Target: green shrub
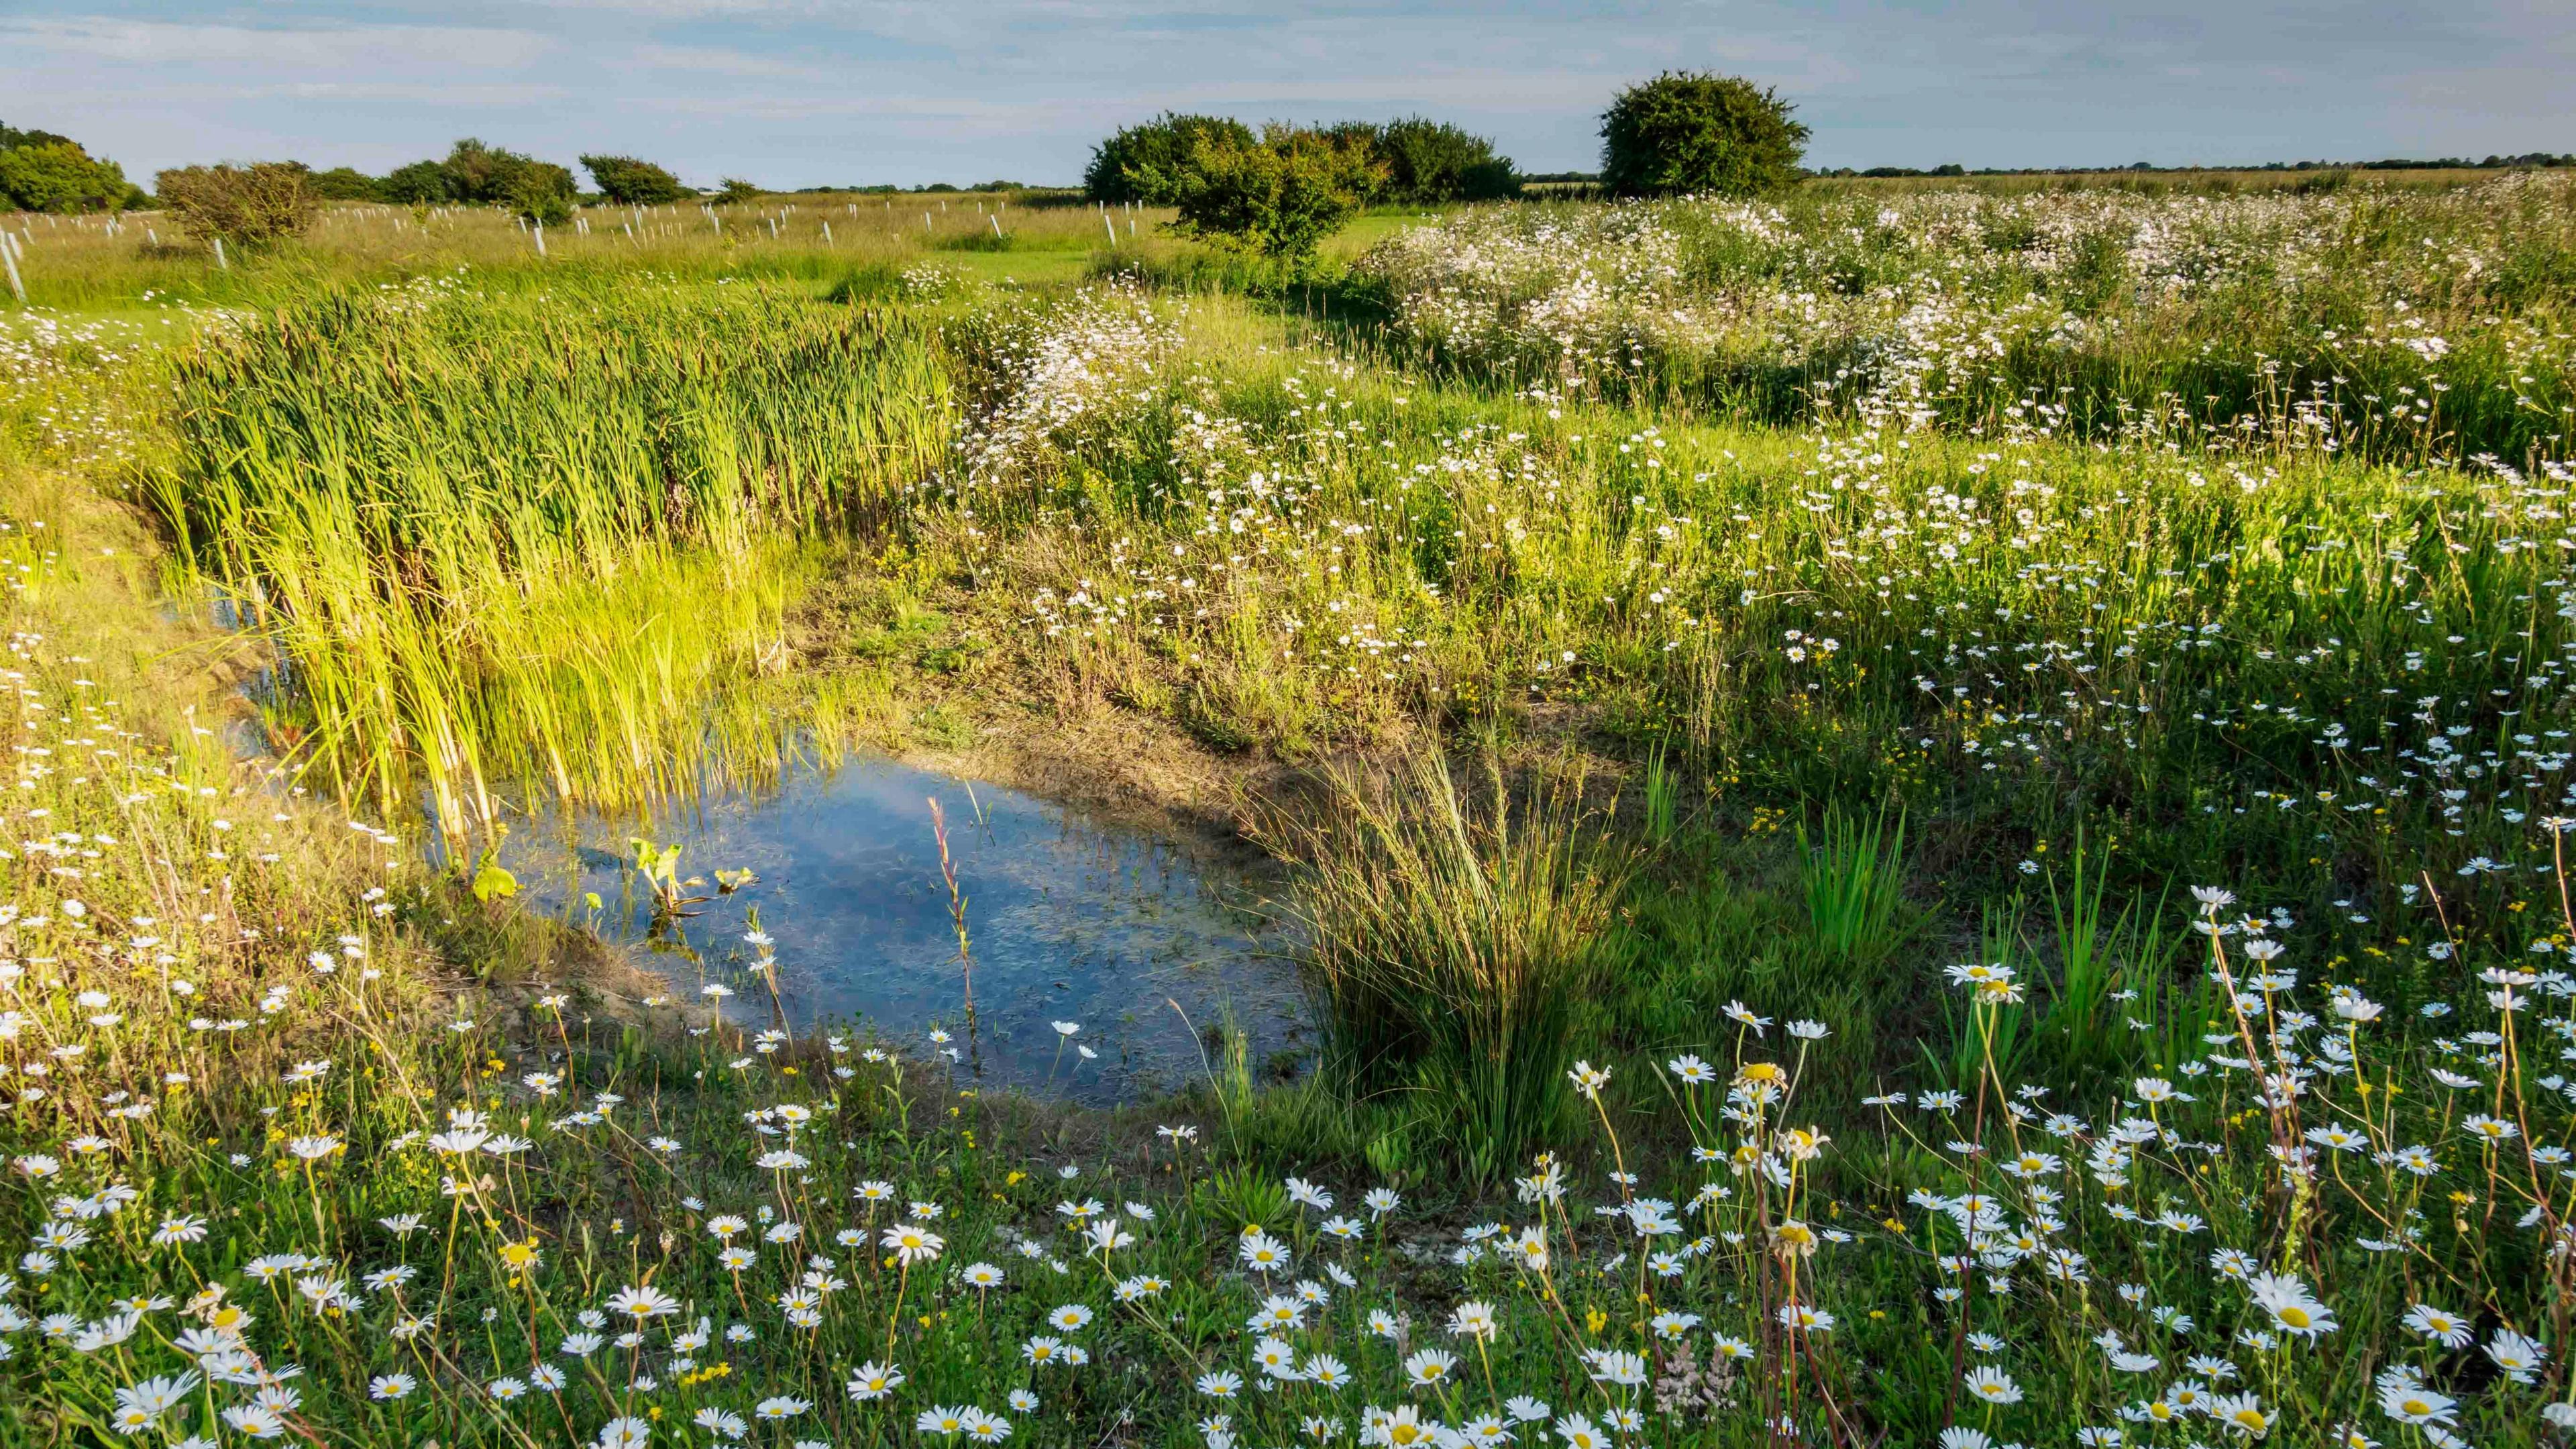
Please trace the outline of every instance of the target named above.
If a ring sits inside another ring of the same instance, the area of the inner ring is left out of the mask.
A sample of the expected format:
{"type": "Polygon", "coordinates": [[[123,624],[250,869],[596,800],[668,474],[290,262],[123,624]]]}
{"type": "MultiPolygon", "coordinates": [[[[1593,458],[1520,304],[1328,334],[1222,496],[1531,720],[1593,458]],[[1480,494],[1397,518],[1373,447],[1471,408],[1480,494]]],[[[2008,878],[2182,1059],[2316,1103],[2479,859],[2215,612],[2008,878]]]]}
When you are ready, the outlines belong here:
{"type": "Polygon", "coordinates": [[[746,179],[738,177],[728,177],[721,180],[716,200],[725,204],[738,204],[747,202],[763,194],[761,187],[746,179]]]}
{"type": "Polygon", "coordinates": [[[609,201],[626,206],[664,205],[679,200],[690,194],[673,173],[661,166],[632,157],[586,154],[579,158],[581,165],[590,172],[599,190],[609,201]]]}
{"type": "Polygon", "coordinates": [[[1231,118],[1167,113],[1151,121],[1123,129],[1100,143],[1085,171],[1085,196],[1094,202],[1172,205],[1179,200],[1183,177],[1199,145],[1204,142],[1250,147],[1257,138],[1249,128],[1231,118]]]}
{"type": "Polygon", "coordinates": [[[578,189],[571,170],[468,137],[457,141],[444,161],[406,166],[387,179],[388,199],[409,203],[448,202],[503,206],[534,222],[558,223],[568,218],[578,189]],[[436,167],[435,184],[422,167],[436,167]]]}
{"type": "Polygon", "coordinates": [[[21,129],[0,122],[0,151],[46,144],[76,144],[67,136],[40,129],[21,129]]]}
{"type": "Polygon", "coordinates": [[[355,168],[343,166],[326,171],[309,173],[308,184],[317,198],[326,201],[375,201],[383,198],[380,182],[355,168]]]}
{"type": "Polygon", "coordinates": [[[577,194],[575,183],[568,169],[546,163],[533,163],[512,173],[503,200],[510,209],[531,222],[560,225],[570,219],[577,194]]]}
{"type": "Polygon", "coordinates": [[[452,180],[444,164],[438,161],[425,160],[403,166],[388,174],[378,186],[382,199],[399,204],[414,205],[435,204],[458,200],[452,180]]]}
{"type": "Polygon", "coordinates": [[[455,142],[448,156],[440,164],[451,199],[471,203],[488,203],[499,199],[502,191],[501,177],[515,154],[494,148],[476,138],[467,137],[455,142]]]}
{"type": "Polygon", "coordinates": [[[204,240],[219,239],[247,247],[271,244],[302,234],[319,206],[306,169],[293,163],[268,162],[245,165],[194,166],[162,171],[155,180],[160,200],[186,233],[204,240]]]}
{"type": "Polygon", "coordinates": [[[1412,204],[1499,199],[1517,195],[1520,186],[1509,159],[1496,155],[1492,141],[1450,124],[1415,116],[1374,129],[1375,150],[1388,167],[1387,197],[1412,204]]]}
{"type": "Polygon", "coordinates": [[[1773,90],[1740,78],[1688,72],[1670,72],[1621,92],[1603,118],[1603,183],[1615,194],[1629,197],[1688,193],[1740,197],[1783,190],[1797,180],[1809,128],[1791,117],[1793,107],[1773,90]]]}
{"type": "Polygon", "coordinates": [[[1274,125],[1250,143],[1201,139],[1181,175],[1176,228],[1182,233],[1300,266],[1383,186],[1387,170],[1363,139],[1274,125]]]}
{"type": "Polygon", "coordinates": [[[76,143],[61,138],[0,149],[0,209],[65,213],[115,209],[125,204],[130,187],[117,164],[92,158],[76,143]]]}
{"type": "Polygon", "coordinates": [[[1017,238],[999,232],[972,231],[931,241],[929,246],[931,250],[976,253],[1006,253],[1021,249],[1017,238]]]}

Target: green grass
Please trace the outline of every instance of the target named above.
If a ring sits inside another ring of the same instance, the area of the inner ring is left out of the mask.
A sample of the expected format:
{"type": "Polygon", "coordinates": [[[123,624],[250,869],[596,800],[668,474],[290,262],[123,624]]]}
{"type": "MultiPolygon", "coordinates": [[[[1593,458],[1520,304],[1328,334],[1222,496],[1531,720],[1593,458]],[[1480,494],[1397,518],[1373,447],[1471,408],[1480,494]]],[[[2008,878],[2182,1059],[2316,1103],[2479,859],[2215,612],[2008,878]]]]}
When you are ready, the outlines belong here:
{"type": "MultiPolygon", "coordinates": [[[[182,1333],[246,1308],[240,1338],[326,1442],[588,1443],[619,1417],[650,1443],[894,1443],[941,1403],[1007,1416],[1017,1443],[1213,1445],[1355,1440],[1373,1408],[1465,1426],[1528,1393],[1606,1446],[1813,1443],[2064,1442],[2115,1426],[2131,1441],[2437,1442],[2381,1405],[2431,1388],[2478,1444],[2543,1445],[2570,1390],[2563,1045],[2572,1035],[2558,816],[2572,815],[2568,465],[2539,435],[2504,469],[2465,461],[2479,413],[2454,400],[2395,446],[2328,447],[2317,430],[2072,429],[2054,412],[1772,413],[1646,379],[1611,400],[1418,349],[1343,281],[1288,291],[1161,239],[1132,248],[1158,293],[933,284],[922,267],[1100,266],[1073,238],[997,252],[926,249],[884,233],[834,256],[800,209],[776,241],[582,237],[538,267],[491,218],[458,217],[446,251],[359,229],[200,283],[263,308],[165,348],[133,326],[60,325],[0,356],[0,555],[18,696],[0,970],[15,1098],[0,1124],[0,1222],[28,1245],[0,1292],[0,1444],[113,1442],[118,1389],[213,1366],[147,1420],[234,1444],[258,1430],[255,1374],[182,1333]],[[785,722],[831,740],[907,714],[957,734],[1008,719],[1196,739],[1261,781],[1328,1037],[1318,1072],[1281,1082],[1215,1023],[1206,1082],[1178,1102],[1087,1114],[976,1093],[921,1042],[838,1028],[765,1037],[752,975],[724,1017],[686,1008],[595,946],[423,869],[403,830],[423,787],[451,822],[506,780],[607,800],[771,748],[785,722]],[[272,729],[319,798],[224,747],[241,647],[193,609],[209,584],[248,604],[272,729]],[[1202,1374],[1259,1374],[1266,1333],[1351,1375],[1214,1395],[1202,1374]],[[468,243],[491,254],[454,284],[401,284],[468,243]],[[843,1388],[863,1362],[895,1360],[907,1381],[886,1399],[843,1388]],[[2303,1337],[2291,1288],[2246,1273],[2293,1275],[2337,1320],[2303,1337]],[[948,1239],[908,1265],[880,1235],[902,1219],[948,1239]],[[2161,1432],[2146,1407],[2188,1392],[2220,1411],[2161,1432]],[[528,1140],[498,1153],[435,1136],[463,1124],[528,1140]],[[650,1284],[677,1311],[639,1322],[615,1295],[650,1284]],[[2463,1320],[2458,1346],[2406,1322],[2419,1304],[2463,1320]]],[[[2373,199],[2350,276],[2298,291],[2249,262],[2237,298],[2153,339],[2141,377],[2270,296],[2287,312],[2376,277],[2378,306],[2431,276],[2408,258],[2435,222],[2511,261],[2442,305],[2555,327],[2557,211],[2480,192],[2373,199]]],[[[1822,238],[1833,195],[1757,270],[1867,264],[1891,288],[1928,274],[1894,237],[1822,238]]],[[[166,261],[100,254],[46,283],[106,308],[166,261]]],[[[1986,236],[1992,198],[1932,196],[1986,236]]],[[[1737,242],[1703,216],[1701,281],[1737,242]]],[[[2059,306],[2091,282],[2054,272],[2030,294],[2059,306]]],[[[2066,356],[2010,356],[2021,387],[2066,356]]]]}
{"type": "MultiPolygon", "coordinates": [[[[576,225],[550,229],[542,257],[529,230],[499,211],[477,208],[408,209],[370,205],[335,205],[301,238],[269,249],[235,250],[219,266],[209,246],[186,239],[164,214],[135,214],[112,236],[94,219],[37,217],[22,265],[28,307],[0,298],[0,318],[23,311],[102,318],[148,308],[255,308],[294,304],[325,288],[442,276],[466,266],[484,289],[544,287],[568,273],[618,280],[641,274],[706,283],[791,279],[810,282],[878,264],[900,269],[929,259],[956,259],[994,276],[1069,278],[1081,263],[1066,259],[1109,248],[1098,214],[1081,207],[1004,207],[1005,251],[987,256],[990,198],[904,199],[822,196],[763,199],[706,213],[693,204],[629,212],[615,207],[586,208],[576,225]]],[[[1138,216],[1140,231],[1149,238],[1167,212],[1138,216]]]]}
{"type": "Polygon", "coordinates": [[[612,803],[679,787],[701,764],[707,701],[778,663],[783,618],[812,566],[799,551],[812,538],[885,518],[944,445],[950,407],[932,336],[883,311],[816,308],[775,292],[564,285],[496,298],[429,285],[386,296],[339,294],[205,338],[173,358],[175,455],[148,488],[178,556],[276,648],[281,678],[269,729],[297,766],[390,809],[414,780],[431,788],[441,829],[458,834],[491,818],[491,790],[539,780],[564,795],[612,803]]]}
{"type": "Polygon", "coordinates": [[[2535,821],[2562,809],[2567,676],[2562,475],[2387,467],[2286,441],[2253,455],[2071,445],[2024,424],[1992,438],[1830,431],[1799,435],[1426,382],[1317,346],[1263,347],[1257,316],[1198,295],[1168,315],[1181,378],[1064,437],[1032,439],[1016,485],[976,496],[977,533],[925,521],[925,546],[978,585],[951,598],[956,616],[1008,646],[982,654],[959,687],[1146,713],[1232,752],[1298,761],[1389,749],[1433,724],[1451,739],[1530,760],[1567,743],[1663,772],[1651,793],[1692,798],[1694,827],[1660,853],[1613,946],[1627,962],[1575,1049],[1664,1051],[1731,997],[1774,1017],[1824,1005],[1875,1027],[1824,1047],[1838,1071],[1895,1073],[1950,1052],[1968,1021],[1944,1022],[1931,968],[1977,954],[1982,932],[2034,979],[2026,1071],[2069,1090],[2182,1054],[2205,1026],[2210,1002],[2172,972],[2173,903],[2186,884],[2248,881],[2310,931],[2337,976],[2412,1009],[2443,989],[2424,957],[2382,933],[2435,880],[2458,947],[2522,956],[2548,903],[2527,874],[2550,858],[2535,821]],[[1772,825],[1833,812],[1908,822],[1901,906],[1845,911],[1843,896],[1887,902],[1894,871],[1822,877],[1818,909],[1772,825]]]}

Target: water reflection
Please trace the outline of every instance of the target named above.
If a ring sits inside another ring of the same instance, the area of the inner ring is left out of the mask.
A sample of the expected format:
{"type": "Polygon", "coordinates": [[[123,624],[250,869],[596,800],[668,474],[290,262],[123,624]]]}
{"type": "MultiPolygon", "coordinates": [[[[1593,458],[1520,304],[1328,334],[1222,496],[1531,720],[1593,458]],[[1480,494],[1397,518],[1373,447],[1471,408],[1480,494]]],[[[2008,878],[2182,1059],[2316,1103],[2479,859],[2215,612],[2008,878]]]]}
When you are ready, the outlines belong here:
{"type": "Polygon", "coordinates": [[[928,1034],[945,1029],[961,1056],[967,1052],[965,985],[929,802],[941,801],[970,936],[977,1029],[974,1067],[987,1085],[1017,1085],[1101,1103],[1180,1084],[1201,1072],[1200,1050],[1167,998],[1203,1029],[1231,1016],[1249,1033],[1256,1061],[1297,1039],[1300,1003],[1280,934],[1252,913],[1242,880],[1208,872],[1177,844],[1036,798],[878,760],[852,759],[833,772],[796,772],[769,792],[715,796],[647,820],[554,816],[517,822],[501,854],[530,906],[592,923],[607,938],[649,944],[680,994],[723,985],[727,1017],[755,1028],[769,1024],[774,1006],[746,936],[753,922],[774,941],[784,1013],[799,1030],[821,1021],[866,1025],[917,1057],[935,1049],[928,1034]],[[630,839],[682,847],[676,869],[698,913],[657,927],[654,897],[630,839]],[[751,882],[722,892],[718,872],[751,871],[751,882]],[[1062,1038],[1055,1022],[1079,1023],[1079,1035],[1062,1038]]]}

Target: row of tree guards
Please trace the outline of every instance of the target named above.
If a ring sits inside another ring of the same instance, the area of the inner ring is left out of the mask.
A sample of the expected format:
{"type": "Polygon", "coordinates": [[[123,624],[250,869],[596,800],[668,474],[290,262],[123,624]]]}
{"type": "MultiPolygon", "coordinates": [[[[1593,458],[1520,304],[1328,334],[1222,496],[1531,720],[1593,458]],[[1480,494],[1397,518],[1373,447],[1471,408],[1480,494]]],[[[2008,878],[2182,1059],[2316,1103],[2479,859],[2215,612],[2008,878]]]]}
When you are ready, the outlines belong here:
{"type": "MultiPolygon", "coordinates": [[[[1109,244],[1115,248],[1121,240],[1113,212],[1129,212],[1127,238],[1135,236],[1134,204],[1125,203],[1095,203],[1095,208],[1101,215],[1109,244]]],[[[534,249],[541,258],[547,255],[543,222],[518,216],[519,227],[531,235],[534,249]]],[[[625,237],[640,244],[646,208],[635,207],[629,220],[621,224],[625,237]]],[[[797,208],[791,204],[776,214],[762,218],[774,241],[781,239],[781,219],[797,208]]],[[[999,218],[1006,205],[998,202],[993,210],[985,213],[996,238],[1005,237],[999,218]]],[[[721,215],[712,207],[702,205],[698,208],[719,236],[723,229],[721,215]]],[[[578,235],[591,235],[589,219],[577,216],[573,219],[578,235]]],[[[829,221],[821,222],[821,237],[827,246],[836,244],[829,221]]],[[[922,212],[925,233],[935,230],[932,211],[922,212]]],[[[856,202],[846,203],[848,214],[856,217],[859,208],[856,202]]],[[[221,242],[216,243],[219,264],[221,260],[221,242]]],[[[947,209],[944,201],[938,209],[943,215],[947,209]]],[[[893,204],[889,201],[884,206],[890,213],[893,204]]]]}
{"type": "MultiPolygon", "coordinates": [[[[31,236],[29,217],[20,216],[17,231],[0,226],[0,264],[16,301],[23,306],[27,300],[20,262],[31,236]]],[[[1128,213],[1126,238],[1134,238],[1136,204],[1121,202],[1093,203],[1101,216],[1108,243],[1115,248],[1121,241],[1116,213],[1128,213]]],[[[676,216],[678,206],[654,207],[634,206],[620,228],[629,240],[642,243],[647,215],[656,210],[676,216]]],[[[548,256],[544,223],[521,215],[515,218],[540,257],[548,256]]],[[[776,213],[762,218],[774,240],[782,239],[781,220],[798,209],[792,202],[776,213]]],[[[997,238],[1005,237],[999,217],[1008,205],[998,201],[989,212],[978,204],[997,238]]],[[[212,256],[219,269],[229,270],[229,257],[221,237],[210,238],[212,256]]],[[[719,236],[723,230],[723,216],[713,207],[701,204],[698,209],[719,236]]],[[[128,224],[114,215],[101,222],[109,236],[120,234],[128,224]]],[[[576,215],[572,220],[577,235],[587,236],[593,233],[589,217],[576,215]]],[[[828,219],[820,224],[825,245],[837,245],[828,219]]],[[[922,214],[925,232],[935,232],[934,212],[925,210],[922,214]]],[[[148,244],[159,246],[157,228],[145,225],[148,244]]],[[[859,215],[858,202],[844,203],[848,216],[859,215]]],[[[433,208],[434,216],[451,215],[453,208],[433,208]]],[[[60,226],[60,219],[46,214],[48,225],[60,226]]],[[[949,209],[944,201],[935,209],[942,215],[949,209]]],[[[89,219],[74,217],[75,226],[86,225],[89,219]]],[[[894,205],[889,199],[883,208],[890,213],[894,205]]]]}

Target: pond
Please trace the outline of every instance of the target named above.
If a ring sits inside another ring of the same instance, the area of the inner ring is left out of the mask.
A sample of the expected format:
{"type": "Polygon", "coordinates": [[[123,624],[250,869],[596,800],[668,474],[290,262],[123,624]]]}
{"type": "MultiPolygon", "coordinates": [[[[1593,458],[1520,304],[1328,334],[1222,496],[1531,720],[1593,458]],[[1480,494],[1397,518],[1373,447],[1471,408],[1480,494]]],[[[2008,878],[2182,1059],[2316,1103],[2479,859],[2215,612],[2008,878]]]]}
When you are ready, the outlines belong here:
{"type": "Polygon", "coordinates": [[[799,1033],[819,1024],[853,1029],[918,1058],[953,1050],[957,1078],[1103,1104],[1179,1087],[1203,1074],[1199,1032],[1231,1020],[1248,1035],[1255,1064],[1303,1036],[1301,1000],[1283,929],[1262,920],[1246,879],[1170,840],[1029,795],[878,759],[856,758],[832,770],[798,770],[772,790],[718,794],[638,820],[553,813],[517,821],[501,852],[529,907],[589,925],[610,940],[639,944],[682,997],[719,985],[726,1019],[751,1031],[774,1024],[770,990],[755,968],[752,924],[773,941],[784,1013],[799,1033]],[[695,915],[657,927],[651,887],[634,867],[636,838],[680,848],[677,876],[702,878],[695,915]],[[930,801],[943,809],[949,854],[965,901],[976,1031],[967,1033],[966,988],[930,801]],[[719,872],[748,871],[751,881],[721,892],[719,872]]]}

